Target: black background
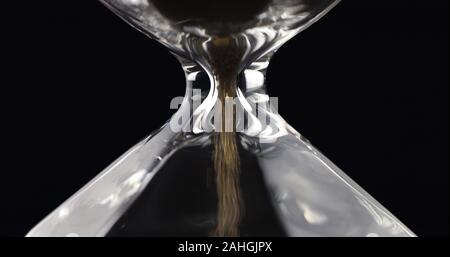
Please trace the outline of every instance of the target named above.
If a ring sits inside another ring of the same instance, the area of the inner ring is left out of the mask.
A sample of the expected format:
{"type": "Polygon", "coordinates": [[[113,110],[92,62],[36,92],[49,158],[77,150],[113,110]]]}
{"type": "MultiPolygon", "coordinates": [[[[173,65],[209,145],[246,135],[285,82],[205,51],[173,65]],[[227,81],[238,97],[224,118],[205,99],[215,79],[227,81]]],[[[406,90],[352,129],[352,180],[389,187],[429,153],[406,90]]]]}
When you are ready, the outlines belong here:
{"type": "MultiPolygon", "coordinates": [[[[448,236],[448,88],[448,1],[367,1],[345,0],[324,18],[282,47],[273,59],[267,76],[270,95],[279,97],[280,112],[287,121],[419,236],[448,236]]],[[[172,97],[184,95],[184,76],[175,58],[162,46],[134,30],[96,1],[49,1],[40,6],[3,10],[11,14],[7,23],[3,23],[2,50],[2,144],[0,236],[23,236],[29,229],[134,144],[166,121],[174,111],[168,108],[172,97]]]]}

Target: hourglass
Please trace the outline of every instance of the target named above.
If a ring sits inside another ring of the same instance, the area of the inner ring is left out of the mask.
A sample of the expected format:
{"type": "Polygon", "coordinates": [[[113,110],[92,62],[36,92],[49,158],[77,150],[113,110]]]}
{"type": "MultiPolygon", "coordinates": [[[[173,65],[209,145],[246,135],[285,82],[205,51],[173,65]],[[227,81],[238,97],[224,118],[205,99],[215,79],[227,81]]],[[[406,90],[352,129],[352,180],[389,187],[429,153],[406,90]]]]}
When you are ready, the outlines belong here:
{"type": "Polygon", "coordinates": [[[279,47],[331,10],[340,1],[336,0],[101,0],[104,4],[120,17],[146,35],[167,47],[181,63],[186,75],[186,93],[183,99],[175,98],[171,105],[179,108],[166,124],[133,147],[49,215],[30,231],[28,236],[415,236],[412,232],[315,148],[301,135],[284,121],[277,111],[277,99],[266,95],[265,76],[271,57],[279,47]]]}

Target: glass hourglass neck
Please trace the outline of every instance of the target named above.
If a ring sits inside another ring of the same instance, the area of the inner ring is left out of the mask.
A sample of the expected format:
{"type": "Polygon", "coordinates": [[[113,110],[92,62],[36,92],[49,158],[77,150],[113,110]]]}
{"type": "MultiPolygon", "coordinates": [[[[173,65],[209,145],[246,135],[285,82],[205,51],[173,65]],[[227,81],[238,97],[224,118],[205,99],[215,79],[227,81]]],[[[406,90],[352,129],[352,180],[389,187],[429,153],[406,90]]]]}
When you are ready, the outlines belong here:
{"type": "MultiPolygon", "coordinates": [[[[226,132],[235,132],[269,142],[289,133],[289,127],[278,113],[277,98],[269,96],[266,91],[266,72],[273,52],[265,55],[245,66],[241,63],[233,64],[240,68],[233,68],[217,71],[213,69],[207,69],[203,66],[183,57],[176,55],[186,74],[186,93],[175,115],[169,120],[175,130],[197,134],[203,133],[226,132]]],[[[178,107],[176,103],[171,103],[171,107],[178,107]]]]}

